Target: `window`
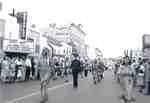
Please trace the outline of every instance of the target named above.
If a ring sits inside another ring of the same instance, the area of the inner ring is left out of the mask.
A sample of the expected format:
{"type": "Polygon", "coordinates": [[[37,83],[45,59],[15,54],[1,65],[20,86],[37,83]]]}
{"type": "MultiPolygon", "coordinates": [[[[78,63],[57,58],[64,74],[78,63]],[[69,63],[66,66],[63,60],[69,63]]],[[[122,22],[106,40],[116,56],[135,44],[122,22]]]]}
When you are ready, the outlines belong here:
{"type": "Polygon", "coordinates": [[[40,51],[40,45],[36,45],[35,50],[36,53],[39,53],[40,51]]]}
{"type": "Polygon", "coordinates": [[[65,54],[65,50],[64,48],[64,52],[65,54]]]}
{"type": "Polygon", "coordinates": [[[0,37],[2,37],[4,33],[5,29],[5,21],[1,19],[0,20],[0,37]]]}

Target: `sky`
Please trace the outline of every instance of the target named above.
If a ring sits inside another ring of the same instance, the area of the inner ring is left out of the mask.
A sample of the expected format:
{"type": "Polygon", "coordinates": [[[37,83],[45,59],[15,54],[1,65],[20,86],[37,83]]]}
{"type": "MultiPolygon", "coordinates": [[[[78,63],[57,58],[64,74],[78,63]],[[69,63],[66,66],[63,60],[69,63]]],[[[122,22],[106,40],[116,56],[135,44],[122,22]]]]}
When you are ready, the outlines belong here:
{"type": "MultiPolygon", "coordinates": [[[[86,43],[90,45],[91,48],[96,47],[100,49],[105,57],[116,57],[122,55],[123,55],[123,51],[126,49],[135,48],[141,48],[142,46],[142,35],[145,34],[150,34],[150,1],[148,0],[3,0],[4,3],[5,1],[5,8],[7,8],[7,10],[12,10],[10,9],[15,8],[17,10],[24,10],[28,11],[30,18],[30,22],[42,27],[51,23],[55,23],[59,25],[61,25],[70,23],[74,22],[75,24],[79,24],[79,23],[83,25],[83,31],[87,34],[86,39],[86,43]]],[[[94,52],[93,49],[90,49],[90,55],[92,58],[94,52]]]]}

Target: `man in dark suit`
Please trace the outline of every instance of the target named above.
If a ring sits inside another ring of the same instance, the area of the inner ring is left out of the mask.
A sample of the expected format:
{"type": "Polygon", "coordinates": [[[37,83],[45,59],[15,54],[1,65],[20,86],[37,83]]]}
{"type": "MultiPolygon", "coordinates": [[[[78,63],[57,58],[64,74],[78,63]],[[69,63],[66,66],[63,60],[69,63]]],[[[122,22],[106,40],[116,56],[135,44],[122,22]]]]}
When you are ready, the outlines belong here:
{"type": "Polygon", "coordinates": [[[81,64],[79,60],[76,58],[78,58],[78,54],[74,54],[73,57],[74,55],[74,59],[71,63],[71,66],[73,78],[73,87],[76,88],[78,87],[78,73],[80,72],[81,68],[81,64]]]}

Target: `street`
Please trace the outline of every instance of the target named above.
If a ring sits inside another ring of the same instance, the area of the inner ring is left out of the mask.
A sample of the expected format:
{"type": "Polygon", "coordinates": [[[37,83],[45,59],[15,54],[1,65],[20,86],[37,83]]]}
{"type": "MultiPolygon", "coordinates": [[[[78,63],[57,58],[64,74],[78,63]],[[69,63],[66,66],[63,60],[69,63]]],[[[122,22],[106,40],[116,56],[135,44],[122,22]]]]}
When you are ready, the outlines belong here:
{"type": "Polygon", "coordinates": [[[74,1],[66,0],[61,1],[53,0],[37,0],[36,2],[33,0],[0,0],[0,103],[42,103],[46,101],[48,103],[124,103],[124,101],[138,103],[150,103],[150,25],[150,17],[149,13],[150,7],[148,1],[134,1],[128,0],[124,1],[112,0],[99,0],[95,1],[89,0],[78,0],[74,1]],[[103,78],[100,83],[95,83],[101,79],[103,78]],[[104,79],[102,75],[104,72],[104,79]],[[83,73],[78,75],[78,73],[83,73]]]}
{"type": "MultiPolygon", "coordinates": [[[[111,71],[106,71],[104,80],[100,83],[96,85],[94,85],[92,81],[91,74],[88,78],[80,79],[79,83],[79,87],[76,89],[72,88],[71,76],[70,78],[70,82],[66,83],[65,83],[61,80],[52,81],[49,86],[49,101],[46,103],[100,103],[98,102],[107,103],[122,103],[124,102],[119,99],[119,96],[121,93],[120,87],[119,86],[114,79],[114,78],[111,71]]],[[[1,84],[0,91],[0,102],[3,103],[40,103],[40,94],[39,89],[40,91],[40,86],[38,81],[32,81],[28,83],[18,83],[10,85],[8,84],[1,84]]],[[[136,103],[140,103],[144,102],[145,103],[149,103],[149,101],[148,97],[145,97],[136,92],[135,95],[136,103]]]]}
{"type": "MultiPolygon", "coordinates": [[[[36,92],[38,92],[40,88],[40,81],[36,80],[30,80],[32,81],[25,82],[21,82],[9,84],[7,83],[5,84],[1,83],[0,86],[0,103],[2,103],[6,101],[7,101],[20,97],[22,97],[29,94],[36,92]]],[[[57,85],[65,83],[63,82],[65,81],[59,78],[58,80],[52,81],[52,83],[50,83],[49,88],[57,85]]],[[[70,78],[71,80],[71,77],[70,78]]]]}

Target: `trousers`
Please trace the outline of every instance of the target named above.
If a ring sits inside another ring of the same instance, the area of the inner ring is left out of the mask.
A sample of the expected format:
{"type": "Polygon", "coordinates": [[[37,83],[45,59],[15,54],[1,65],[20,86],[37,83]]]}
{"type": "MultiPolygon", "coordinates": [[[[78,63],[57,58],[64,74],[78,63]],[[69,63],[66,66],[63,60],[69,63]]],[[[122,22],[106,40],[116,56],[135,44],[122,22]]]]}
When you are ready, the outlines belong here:
{"type": "Polygon", "coordinates": [[[73,73],[73,87],[78,87],[78,73],[73,73]]]}

